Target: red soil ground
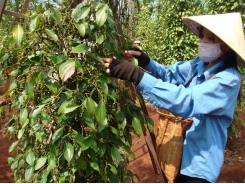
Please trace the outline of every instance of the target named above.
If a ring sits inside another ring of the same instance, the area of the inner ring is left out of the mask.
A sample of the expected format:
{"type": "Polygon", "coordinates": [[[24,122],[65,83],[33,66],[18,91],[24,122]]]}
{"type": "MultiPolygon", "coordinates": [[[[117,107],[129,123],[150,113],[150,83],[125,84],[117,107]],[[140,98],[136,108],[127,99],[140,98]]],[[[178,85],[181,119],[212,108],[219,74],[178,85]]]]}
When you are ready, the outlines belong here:
{"type": "MultiPolygon", "coordinates": [[[[238,139],[228,140],[227,148],[224,153],[225,155],[225,161],[223,166],[219,177],[216,183],[245,183],[245,127],[240,125],[237,127],[242,133],[242,138],[238,139]]],[[[140,141],[140,142],[132,147],[132,150],[135,154],[137,158],[135,159],[130,158],[130,163],[128,169],[139,176],[140,181],[135,178],[133,182],[138,183],[160,183],[165,182],[160,174],[155,174],[145,141],[143,134],[139,139],[137,136],[133,135],[133,142],[140,141]]],[[[4,125],[7,121],[10,116],[11,115],[7,113],[5,118],[0,118],[0,146],[1,150],[0,155],[0,183],[7,183],[14,182],[13,175],[13,171],[11,171],[10,166],[7,162],[7,158],[11,156],[11,155],[8,151],[9,146],[11,145],[12,141],[8,140],[5,136],[7,129],[4,125]]],[[[158,118],[158,114],[153,108],[147,107],[149,115],[154,121],[157,127],[158,118]]],[[[243,118],[245,121],[245,114],[243,118]]]]}

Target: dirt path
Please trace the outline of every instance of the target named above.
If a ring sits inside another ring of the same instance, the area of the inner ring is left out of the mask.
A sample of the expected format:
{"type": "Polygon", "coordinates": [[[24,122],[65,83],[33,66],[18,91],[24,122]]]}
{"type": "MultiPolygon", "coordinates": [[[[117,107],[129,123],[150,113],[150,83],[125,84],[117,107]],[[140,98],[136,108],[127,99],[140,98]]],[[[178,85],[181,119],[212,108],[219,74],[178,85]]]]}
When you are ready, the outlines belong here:
{"type": "Polygon", "coordinates": [[[0,146],[1,150],[0,155],[0,182],[3,183],[12,183],[14,182],[14,178],[12,170],[11,171],[10,166],[7,161],[8,157],[11,157],[11,155],[8,151],[9,147],[12,143],[12,141],[7,138],[9,137],[6,137],[7,128],[5,125],[10,117],[9,113],[7,111],[5,118],[1,117],[0,118],[0,146]]]}
{"type": "MultiPolygon", "coordinates": [[[[245,127],[240,125],[239,129],[243,132],[243,139],[239,140],[234,139],[234,140],[228,142],[228,149],[225,150],[225,161],[220,175],[216,183],[245,183],[245,127]]],[[[165,182],[160,174],[155,174],[148,151],[143,135],[140,138],[134,135],[133,136],[133,142],[139,141],[139,144],[133,146],[132,150],[135,154],[137,158],[135,159],[130,158],[130,163],[128,167],[129,170],[138,175],[141,180],[140,181],[135,178],[133,182],[138,183],[142,182],[143,183],[160,183],[165,182]]],[[[8,151],[9,146],[11,145],[12,141],[7,138],[9,137],[4,137],[5,133],[6,133],[7,129],[4,125],[9,117],[7,113],[5,120],[4,118],[0,120],[0,145],[1,149],[0,156],[0,183],[12,183],[14,182],[12,169],[11,171],[10,166],[7,162],[7,158],[11,156],[11,155],[8,151]]],[[[151,108],[147,108],[149,115],[154,121],[157,125],[158,119],[158,115],[156,111],[151,108]]]]}

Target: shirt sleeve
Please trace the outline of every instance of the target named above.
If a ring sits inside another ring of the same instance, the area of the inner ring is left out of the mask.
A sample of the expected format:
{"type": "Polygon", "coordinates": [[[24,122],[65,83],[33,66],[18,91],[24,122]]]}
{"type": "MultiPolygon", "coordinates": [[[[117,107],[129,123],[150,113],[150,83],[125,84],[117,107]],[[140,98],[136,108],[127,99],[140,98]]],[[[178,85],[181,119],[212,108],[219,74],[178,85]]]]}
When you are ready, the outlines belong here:
{"type": "Polygon", "coordinates": [[[147,101],[151,103],[157,107],[162,109],[166,109],[170,111],[175,115],[185,118],[203,114],[216,115],[224,115],[229,111],[226,111],[230,108],[234,108],[238,93],[240,88],[241,80],[240,74],[233,68],[230,68],[220,72],[207,81],[205,81],[199,84],[198,80],[193,80],[197,84],[192,84],[189,88],[185,88],[182,84],[178,86],[162,80],[152,75],[145,73],[142,79],[137,87],[137,91],[139,91],[147,101]]]}
{"type": "Polygon", "coordinates": [[[144,68],[148,73],[158,79],[160,79],[165,82],[169,82],[176,85],[185,84],[186,80],[193,74],[193,70],[194,70],[199,60],[196,58],[194,58],[194,59],[188,62],[179,61],[172,65],[168,66],[163,65],[151,59],[150,58],[150,63],[144,68]]]}

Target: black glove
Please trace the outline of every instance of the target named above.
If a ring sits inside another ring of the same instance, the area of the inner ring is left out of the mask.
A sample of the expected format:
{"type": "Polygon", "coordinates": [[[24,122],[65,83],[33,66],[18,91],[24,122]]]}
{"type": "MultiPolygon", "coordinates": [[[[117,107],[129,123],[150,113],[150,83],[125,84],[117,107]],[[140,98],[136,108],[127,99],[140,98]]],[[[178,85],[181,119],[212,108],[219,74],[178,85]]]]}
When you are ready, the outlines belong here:
{"type": "Polygon", "coordinates": [[[132,55],[138,60],[138,64],[140,67],[144,67],[147,66],[150,62],[150,57],[143,52],[143,51],[138,48],[134,47],[135,48],[130,48],[126,50],[132,50],[141,52],[141,55],[139,56],[132,55]]]}
{"type": "Polygon", "coordinates": [[[129,82],[133,82],[136,85],[138,85],[142,78],[144,74],[144,73],[142,70],[131,63],[125,60],[113,59],[109,66],[110,71],[110,75],[115,78],[116,78],[129,81],[129,82]]]}

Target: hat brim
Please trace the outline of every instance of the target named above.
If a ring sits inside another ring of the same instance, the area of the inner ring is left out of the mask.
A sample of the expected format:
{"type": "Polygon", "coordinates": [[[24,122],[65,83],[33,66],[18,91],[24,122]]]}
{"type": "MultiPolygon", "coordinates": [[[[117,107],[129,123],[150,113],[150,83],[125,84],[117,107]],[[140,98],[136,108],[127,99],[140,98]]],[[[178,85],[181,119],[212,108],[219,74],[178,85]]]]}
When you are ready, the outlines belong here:
{"type": "MultiPolygon", "coordinates": [[[[215,34],[217,32],[215,32],[211,30],[200,22],[198,22],[192,19],[192,17],[185,17],[187,18],[183,18],[183,21],[188,28],[198,37],[199,37],[199,32],[198,27],[202,26],[203,27],[204,27],[210,31],[218,37],[228,45],[232,50],[236,52],[238,57],[237,58],[238,65],[242,67],[245,67],[245,49],[239,49],[239,52],[236,46],[235,49],[232,43],[231,45],[231,42],[227,42],[226,40],[221,38],[219,35],[215,34]]],[[[244,46],[245,40],[244,40],[243,40],[241,44],[242,48],[245,48],[244,46]]],[[[240,40],[239,42],[241,42],[240,40]]],[[[244,39],[244,36],[243,38],[244,39]]]]}
{"type": "Polygon", "coordinates": [[[188,28],[197,36],[199,37],[199,32],[198,27],[201,27],[199,26],[201,25],[196,22],[187,18],[184,18],[183,21],[188,28]]]}

